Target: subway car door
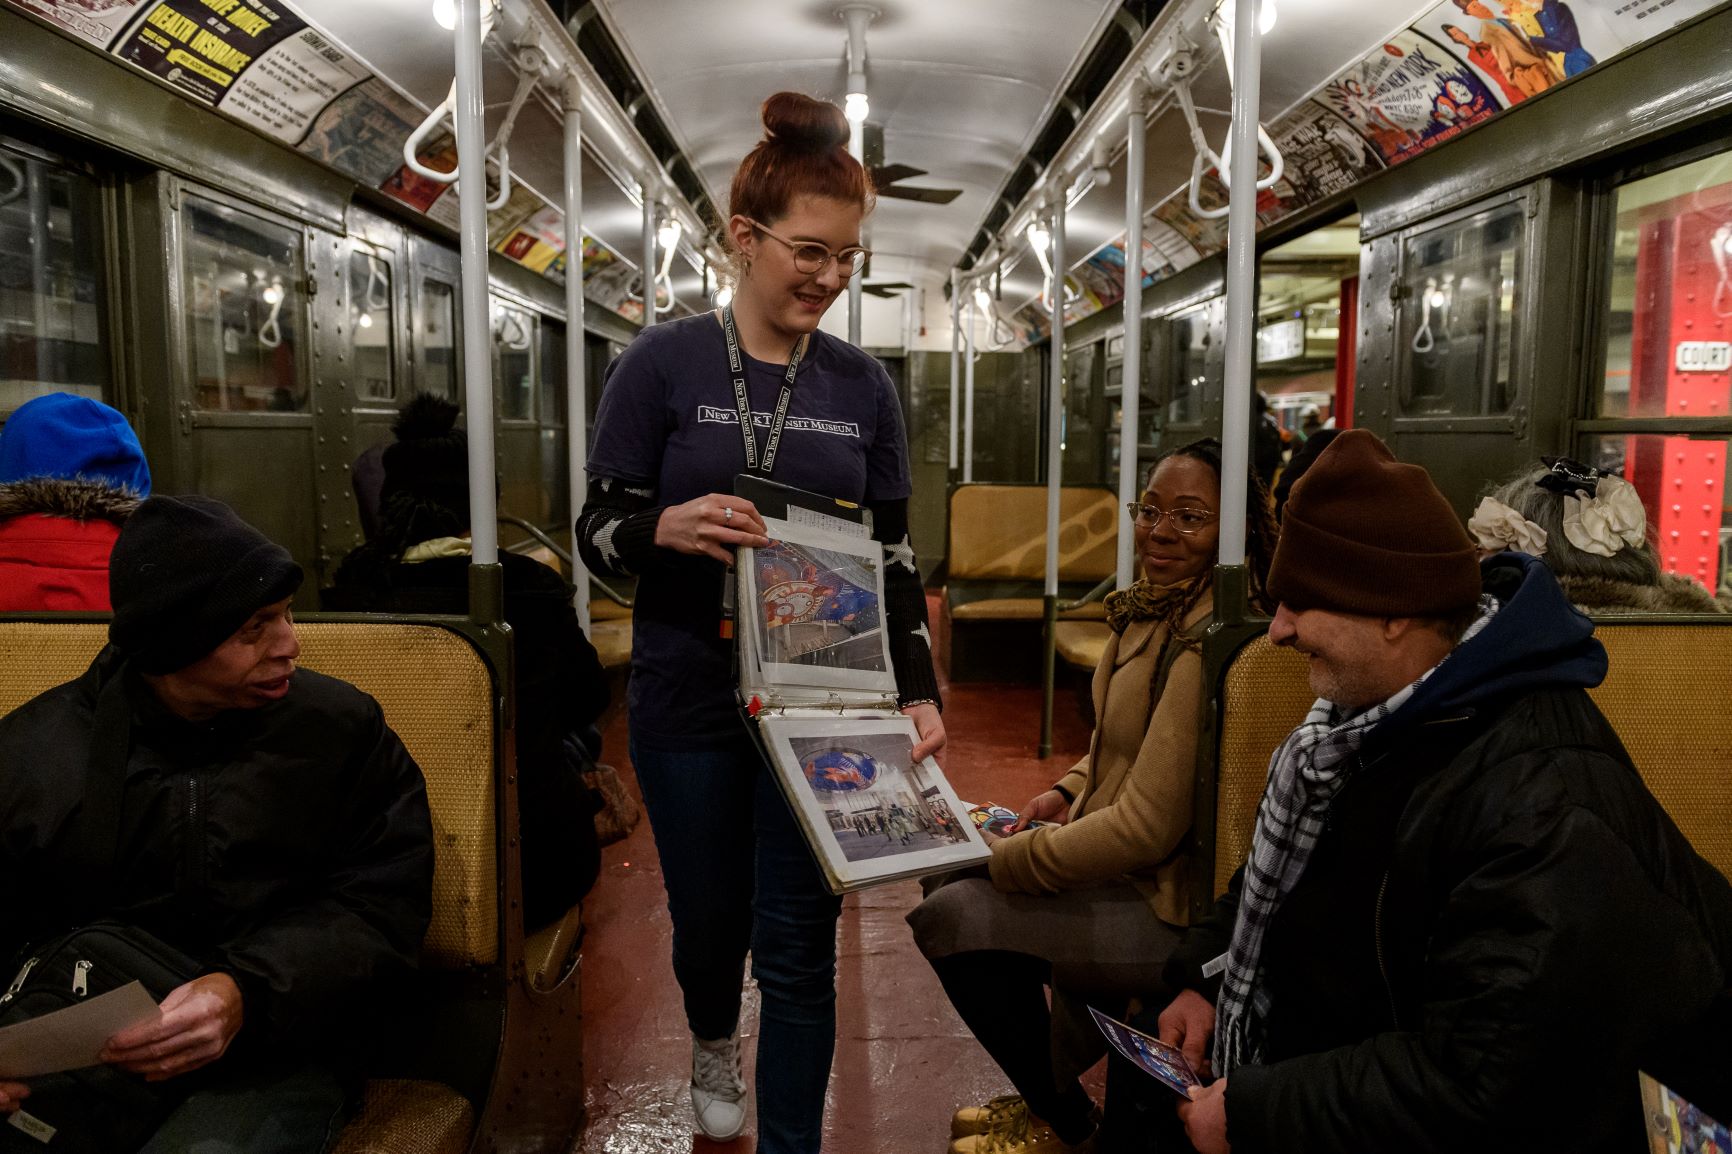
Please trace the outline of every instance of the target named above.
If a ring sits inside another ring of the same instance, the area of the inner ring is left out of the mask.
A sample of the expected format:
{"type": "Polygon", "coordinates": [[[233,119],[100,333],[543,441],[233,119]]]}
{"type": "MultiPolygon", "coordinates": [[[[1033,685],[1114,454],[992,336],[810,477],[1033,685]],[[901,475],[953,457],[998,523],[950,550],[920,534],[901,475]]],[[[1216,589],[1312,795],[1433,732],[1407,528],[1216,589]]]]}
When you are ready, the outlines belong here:
{"type": "Polygon", "coordinates": [[[315,606],[319,584],[329,580],[321,550],[319,488],[315,482],[315,418],[313,392],[316,341],[311,326],[327,323],[310,305],[328,309],[332,237],[317,230],[169,175],[155,176],[168,238],[166,362],[174,379],[158,395],[171,397],[175,415],[174,491],[202,493],[223,500],[264,533],[289,549],[309,573],[296,605],[315,606]]]}
{"type": "Polygon", "coordinates": [[[1561,408],[1556,402],[1571,359],[1555,340],[1541,340],[1539,299],[1543,284],[1541,187],[1529,186],[1367,240],[1361,255],[1360,347],[1352,424],[1379,433],[1401,459],[1424,465],[1459,512],[1469,512],[1484,488],[1542,452],[1561,451],[1561,408]]]}

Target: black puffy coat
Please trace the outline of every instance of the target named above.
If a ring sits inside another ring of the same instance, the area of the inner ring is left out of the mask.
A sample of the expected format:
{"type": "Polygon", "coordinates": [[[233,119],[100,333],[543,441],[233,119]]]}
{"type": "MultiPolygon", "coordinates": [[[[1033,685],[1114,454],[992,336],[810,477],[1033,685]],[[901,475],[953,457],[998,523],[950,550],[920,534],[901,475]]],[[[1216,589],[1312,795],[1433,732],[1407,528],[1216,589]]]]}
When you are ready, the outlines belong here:
{"type": "Polygon", "coordinates": [[[370,1010],[400,989],[415,966],[431,915],[434,859],[430,818],[422,774],[371,698],[347,683],[303,669],[294,673],[287,696],[259,709],[229,711],[204,724],[189,723],[166,710],[148,687],[106,649],[82,677],[43,693],[0,721],[0,873],[7,885],[7,916],[0,920],[0,959],[11,959],[28,944],[101,916],[133,924],[236,979],[244,998],[244,1026],[236,1044],[284,1046],[328,1057],[351,1051],[370,1010]],[[83,806],[99,692],[113,677],[122,677],[132,722],[113,875],[94,893],[87,862],[80,860],[83,806]]]}
{"type": "MultiPolygon", "coordinates": [[[[1227,1088],[1228,1136],[1236,1153],[1334,1151],[1634,1150],[1643,1144],[1636,1071],[1645,1068],[1706,1107],[1723,1107],[1729,1088],[1723,1037],[1702,1028],[1709,1015],[1723,1014],[1732,961],[1732,886],[1695,853],[1643,784],[1616,735],[1581,687],[1598,681],[1605,655],[1540,563],[1506,554],[1487,562],[1487,586],[1505,605],[1486,631],[1459,649],[1411,702],[1370,735],[1355,775],[1339,793],[1304,876],[1270,921],[1263,946],[1269,1007],[1263,1063],[1234,1070],[1227,1088]]],[[[1239,893],[1238,878],[1213,915],[1192,929],[1167,970],[1170,982],[1216,994],[1200,970],[1230,939],[1239,893]]]]}

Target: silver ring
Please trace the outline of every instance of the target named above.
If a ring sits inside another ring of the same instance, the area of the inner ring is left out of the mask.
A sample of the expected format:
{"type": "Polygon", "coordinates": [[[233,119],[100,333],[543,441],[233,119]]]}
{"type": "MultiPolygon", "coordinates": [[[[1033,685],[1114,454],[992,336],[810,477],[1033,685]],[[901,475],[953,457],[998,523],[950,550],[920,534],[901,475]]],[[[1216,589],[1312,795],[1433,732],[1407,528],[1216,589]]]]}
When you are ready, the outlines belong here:
{"type": "Polygon", "coordinates": [[[724,515],[724,520],[730,522],[734,514],[734,510],[730,507],[724,507],[723,513],[724,515]]]}

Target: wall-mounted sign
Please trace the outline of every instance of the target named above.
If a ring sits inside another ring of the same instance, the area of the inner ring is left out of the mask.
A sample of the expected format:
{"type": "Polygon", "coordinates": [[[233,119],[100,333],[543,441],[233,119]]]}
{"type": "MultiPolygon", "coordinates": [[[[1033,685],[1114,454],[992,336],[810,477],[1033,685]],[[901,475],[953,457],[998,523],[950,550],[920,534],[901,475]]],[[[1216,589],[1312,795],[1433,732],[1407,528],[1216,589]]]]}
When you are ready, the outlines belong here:
{"type": "Polygon", "coordinates": [[[1305,351],[1305,322],[1303,317],[1295,317],[1273,323],[1258,329],[1256,338],[1258,363],[1265,364],[1294,359],[1303,356],[1305,351]]]}
{"type": "Polygon", "coordinates": [[[1675,348],[1675,369],[1679,372],[1725,372],[1732,369],[1732,342],[1687,341],[1678,343],[1675,348]]]}

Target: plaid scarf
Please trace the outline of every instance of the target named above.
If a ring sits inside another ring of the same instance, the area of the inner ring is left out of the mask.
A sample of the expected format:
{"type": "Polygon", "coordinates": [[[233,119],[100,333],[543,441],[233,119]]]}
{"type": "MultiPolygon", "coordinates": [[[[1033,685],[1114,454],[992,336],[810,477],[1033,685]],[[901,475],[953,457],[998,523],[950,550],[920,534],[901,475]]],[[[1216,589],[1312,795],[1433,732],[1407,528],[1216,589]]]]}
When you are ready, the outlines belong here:
{"type": "MultiPolygon", "coordinates": [[[[1270,998],[1262,974],[1261,952],[1266,928],[1285,897],[1296,887],[1326,822],[1333,801],[1356,768],[1356,755],[1369,734],[1410,700],[1444,662],[1440,662],[1380,704],[1344,718],[1330,700],[1318,698],[1304,721],[1273,754],[1265,793],[1259,807],[1250,858],[1246,865],[1239,908],[1217,1005],[1213,1061],[1217,1076],[1227,1076],[1236,1066],[1260,1060],[1270,998]]],[[[1480,597],[1480,614],[1463,636],[1461,645],[1475,637],[1498,611],[1499,603],[1489,595],[1480,597]]]]}

